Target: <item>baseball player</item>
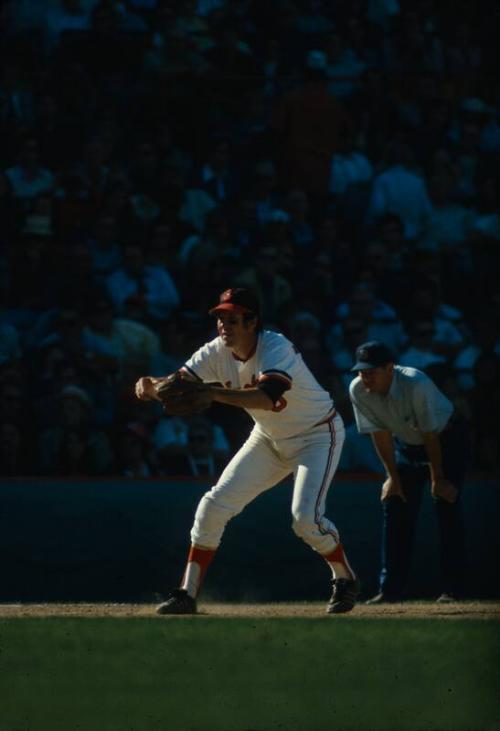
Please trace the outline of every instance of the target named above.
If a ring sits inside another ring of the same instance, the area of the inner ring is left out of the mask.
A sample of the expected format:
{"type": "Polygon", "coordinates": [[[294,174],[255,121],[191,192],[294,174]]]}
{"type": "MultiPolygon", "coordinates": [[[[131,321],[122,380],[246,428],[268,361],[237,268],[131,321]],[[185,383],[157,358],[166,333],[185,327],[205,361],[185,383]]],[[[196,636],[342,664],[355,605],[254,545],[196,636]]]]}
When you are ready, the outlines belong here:
{"type": "Polygon", "coordinates": [[[372,341],[360,345],[355,353],[357,361],[352,369],[359,374],[350,384],[350,396],[359,433],[370,435],[386,473],[386,479],[382,487],[383,523],[382,564],[379,593],[366,603],[401,601],[409,571],[416,523],[424,484],[429,478],[440,535],[442,582],[442,593],[437,601],[449,601],[461,593],[464,569],[464,532],[459,498],[464,481],[469,456],[468,426],[464,418],[455,412],[452,404],[425,373],[414,368],[396,365],[389,349],[380,342],[372,341]]]}
{"type": "MultiPolygon", "coordinates": [[[[213,401],[245,409],[255,422],[250,436],[226,467],[216,485],[203,496],[197,508],[191,532],[191,546],[181,585],[157,609],[158,614],[191,614],[197,611],[197,597],[206,571],[220,543],[226,524],[257,496],[275,485],[290,473],[295,477],[291,510],[293,531],[323,557],[333,572],[333,592],[326,611],[333,614],[351,611],[361,587],[346,557],[335,525],[324,515],[326,496],[340,457],[344,436],[343,421],[335,409],[331,397],[318,383],[292,344],[282,334],[262,329],[258,300],[249,289],[235,288],[222,292],[219,303],[208,312],[216,317],[218,336],[195,352],[181,369],[185,377],[208,383],[207,388],[213,401]]],[[[136,383],[136,395],[141,399],[158,399],[157,380],[145,376],[136,383]]]]}

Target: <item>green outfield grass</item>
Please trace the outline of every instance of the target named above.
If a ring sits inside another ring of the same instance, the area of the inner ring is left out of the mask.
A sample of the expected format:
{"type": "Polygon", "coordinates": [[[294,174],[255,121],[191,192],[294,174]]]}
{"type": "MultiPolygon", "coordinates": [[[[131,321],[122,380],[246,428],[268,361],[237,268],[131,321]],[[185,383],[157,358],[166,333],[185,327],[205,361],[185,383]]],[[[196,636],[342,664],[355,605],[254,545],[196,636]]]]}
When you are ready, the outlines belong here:
{"type": "Polygon", "coordinates": [[[471,620],[354,620],[346,617],[317,619],[225,619],[197,617],[154,619],[84,619],[78,618],[6,619],[0,622],[0,731],[281,731],[500,731],[499,691],[500,623],[471,620]]]}

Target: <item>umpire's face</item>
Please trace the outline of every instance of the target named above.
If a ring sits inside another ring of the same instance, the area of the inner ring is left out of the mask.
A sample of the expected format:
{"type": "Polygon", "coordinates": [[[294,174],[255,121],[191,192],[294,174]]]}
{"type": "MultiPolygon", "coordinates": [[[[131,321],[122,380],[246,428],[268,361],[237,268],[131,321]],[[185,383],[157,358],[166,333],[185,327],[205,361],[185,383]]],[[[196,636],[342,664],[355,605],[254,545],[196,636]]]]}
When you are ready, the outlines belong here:
{"type": "Polygon", "coordinates": [[[392,382],[394,365],[390,363],[385,365],[374,368],[369,368],[358,371],[358,374],[365,388],[368,392],[381,394],[384,395],[388,392],[392,382]]]}

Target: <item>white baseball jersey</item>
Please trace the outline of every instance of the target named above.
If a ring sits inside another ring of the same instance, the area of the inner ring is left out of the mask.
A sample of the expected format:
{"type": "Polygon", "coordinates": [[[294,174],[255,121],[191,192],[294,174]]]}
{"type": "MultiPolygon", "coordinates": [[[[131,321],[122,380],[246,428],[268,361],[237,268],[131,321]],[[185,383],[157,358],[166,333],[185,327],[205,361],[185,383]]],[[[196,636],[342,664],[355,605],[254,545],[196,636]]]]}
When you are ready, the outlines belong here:
{"type": "Polygon", "coordinates": [[[332,415],[335,411],[333,401],[329,393],[322,388],[304,362],[300,354],[289,340],[281,334],[267,330],[259,333],[256,348],[245,361],[238,359],[218,336],[200,348],[183,366],[188,372],[205,382],[218,382],[227,388],[245,388],[257,386],[268,379],[277,379],[285,388],[283,395],[277,399],[273,411],[247,409],[259,429],[272,439],[281,439],[295,436],[308,430],[332,415]]]}

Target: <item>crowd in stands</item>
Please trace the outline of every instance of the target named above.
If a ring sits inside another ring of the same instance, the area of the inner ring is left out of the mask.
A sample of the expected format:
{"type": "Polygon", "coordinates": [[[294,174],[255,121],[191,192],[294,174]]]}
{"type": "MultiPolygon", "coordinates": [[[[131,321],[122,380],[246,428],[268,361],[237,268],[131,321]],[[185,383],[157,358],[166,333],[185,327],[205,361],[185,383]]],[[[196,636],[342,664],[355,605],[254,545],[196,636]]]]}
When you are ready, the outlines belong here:
{"type": "Polygon", "coordinates": [[[214,405],[205,416],[187,420],[166,417],[158,404],[138,402],[132,388],[138,376],[169,374],[216,332],[207,312],[227,286],[251,286],[260,297],[266,327],[280,330],[293,341],[320,382],[330,390],[348,427],[340,470],[380,470],[368,438],[357,436],[347,392],[356,345],[373,338],[388,344],[400,364],[425,369],[472,424],[474,442],[473,469],[492,473],[500,467],[500,189],[499,185],[500,101],[494,60],[500,7],[492,1],[482,13],[462,0],[452,4],[429,0],[272,0],[6,0],[0,10],[0,476],[120,476],[215,475],[248,431],[249,420],[242,411],[214,405]]]}

